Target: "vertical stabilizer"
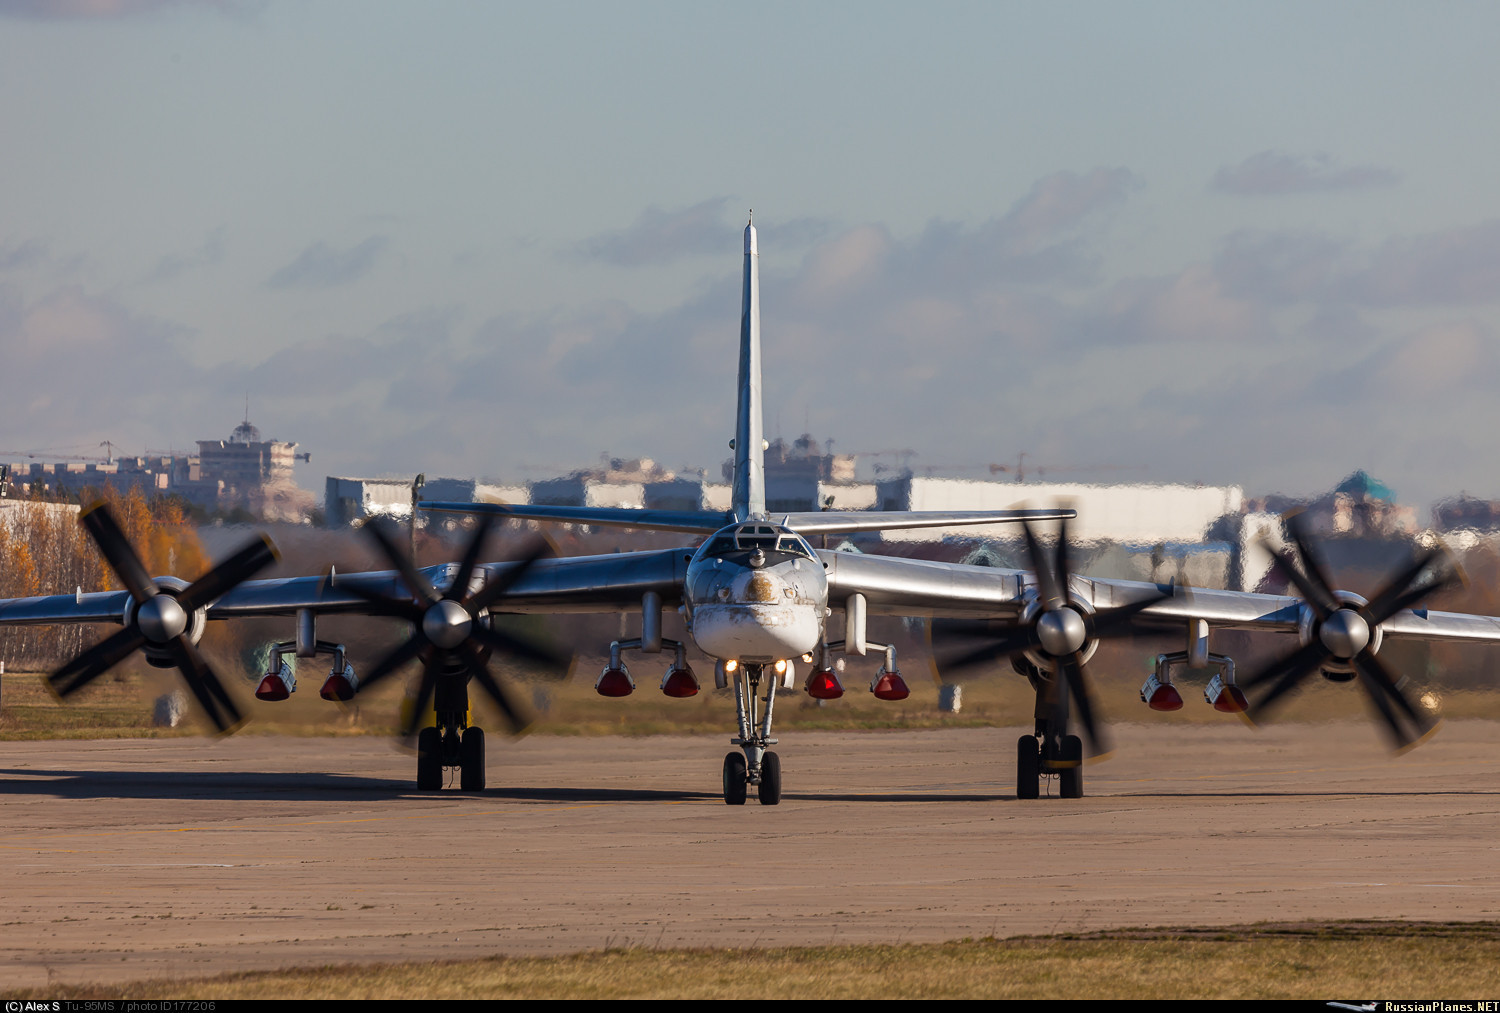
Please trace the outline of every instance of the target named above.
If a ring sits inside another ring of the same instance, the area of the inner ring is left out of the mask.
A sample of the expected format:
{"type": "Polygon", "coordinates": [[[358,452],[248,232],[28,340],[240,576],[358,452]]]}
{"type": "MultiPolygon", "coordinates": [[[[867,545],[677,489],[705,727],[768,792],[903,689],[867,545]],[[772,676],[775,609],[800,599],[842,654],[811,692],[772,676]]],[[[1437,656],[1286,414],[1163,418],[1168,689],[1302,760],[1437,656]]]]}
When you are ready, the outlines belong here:
{"type": "Polygon", "coordinates": [[[758,287],[758,255],[754,225],[748,223],[744,235],[745,254],[738,382],[738,401],[734,443],[734,472],[732,494],[732,510],[737,521],[766,516],[763,450],[764,441],[761,372],[760,321],[758,287]]]}

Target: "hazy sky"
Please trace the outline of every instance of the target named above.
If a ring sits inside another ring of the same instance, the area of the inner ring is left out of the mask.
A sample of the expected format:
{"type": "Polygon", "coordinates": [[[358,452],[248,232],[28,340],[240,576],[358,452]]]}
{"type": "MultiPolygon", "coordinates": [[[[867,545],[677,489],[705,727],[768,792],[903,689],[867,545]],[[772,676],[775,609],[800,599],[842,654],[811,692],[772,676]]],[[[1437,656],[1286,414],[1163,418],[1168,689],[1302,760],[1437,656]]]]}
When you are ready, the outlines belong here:
{"type": "Polygon", "coordinates": [[[601,451],[717,470],[732,431],[743,222],[752,206],[760,232],[769,432],[793,437],[806,426],[844,451],[916,450],[918,467],[1014,461],[1054,468],[1121,464],[1150,479],[1243,484],[1249,492],[1316,492],[1363,466],[1417,505],[1459,490],[1500,497],[1500,155],[1496,149],[1500,5],[1354,3],[782,4],[0,1],[0,450],[189,449],[195,439],[228,437],[245,405],[263,432],[312,452],[298,479],[321,495],[323,475],[415,472],[528,480],[594,462],[601,451]]]}

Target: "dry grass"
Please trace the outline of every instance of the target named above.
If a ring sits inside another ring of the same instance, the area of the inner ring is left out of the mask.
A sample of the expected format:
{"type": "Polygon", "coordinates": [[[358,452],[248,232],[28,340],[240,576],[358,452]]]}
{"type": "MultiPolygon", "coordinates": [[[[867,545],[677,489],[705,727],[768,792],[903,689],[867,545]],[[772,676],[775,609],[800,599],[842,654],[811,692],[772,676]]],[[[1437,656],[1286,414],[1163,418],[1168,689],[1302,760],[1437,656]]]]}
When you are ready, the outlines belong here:
{"type": "MultiPolygon", "coordinates": [[[[151,726],[152,699],[176,685],[175,674],[142,668],[106,676],[64,705],[49,695],[39,675],[8,673],[0,678],[0,740],[162,737],[204,734],[208,730],[191,706],[189,720],[176,729],[151,726]]],[[[845,675],[846,696],[821,704],[799,691],[783,692],[776,701],[776,726],[783,730],[902,729],[1015,726],[1029,721],[1033,707],[1030,689],[1019,677],[979,679],[964,686],[962,711],[956,714],[939,711],[937,685],[916,665],[908,674],[912,695],[900,703],[880,702],[867,693],[867,673],[845,675]]],[[[671,700],[656,692],[656,674],[640,666],[636,693],[626,700],[599,698],[584,674],[571,683],[518,684],[519,697],[532,703],[536,733],[574,736],[721,733],[734,722],[731,693],[713,690],[711,680],[697,697],[671,700]]],[[[303,676],[298,692],[288,702],[263,703],[253,699],[249,680],[226,679],[249,720],[245,733],[293,735],[394,735],[404,691],[401,679],[392,679],[349,705],[332,704],[317,697],[322,671],[303,676]]],[[[1204,703],[1199,686],[1179,677],[1185,707],[1168,715],[1149,711],[1138,699],[1139,680],[1131,675],[1097,679],[1098,708],[1107,722],[1130,721],[1169,726],[1233,723],[1235,716],[1216,713],[1204,703]]],[[[1277,709],[1275,721],[1345,720],[1368,716],[1368,704],[1356,685],[1314,680],[1277,709]]],[[[1442,694],[1441,712],[1449,718],[1500,718],[1500,693],[1451,690],[1442,694]]],[[[490,729],[504,726],[485,700],[479,700],[474,721],[490,729]]]]}
{"type": "Polygon", "coordinates": [[[616,950],[547,958],[493,958],[475,961],[339,967],[229,975],[193,981],[148,981],[108,987],[56,986],[8,996],[14,999],[490,998],[689,999],[859,998],[1121,999],[1128,998],[1334,998],[1487,999],[1500,990],[1500,923],[1350,923],[1263,925],[1232,928],[1121,931],[1062,937],[968,940],[943,944],[805,947],[746,950],[616,950]]]}

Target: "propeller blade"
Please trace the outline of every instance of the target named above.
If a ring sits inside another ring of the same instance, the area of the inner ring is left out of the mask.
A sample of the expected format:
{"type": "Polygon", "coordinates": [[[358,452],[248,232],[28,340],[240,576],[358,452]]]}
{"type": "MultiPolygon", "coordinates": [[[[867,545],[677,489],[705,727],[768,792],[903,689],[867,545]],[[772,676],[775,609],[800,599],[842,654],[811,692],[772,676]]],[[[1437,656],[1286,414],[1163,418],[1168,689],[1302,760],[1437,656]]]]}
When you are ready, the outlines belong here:
{"type": "Polygon", "coordinates": [[[1160,591],[1156,597],[1144,599],[1122,606],[1100,611],[1092,615],[1084,614],[1085,621],[1093,637],[1109,637],[1128,628],[1134,616],[1160,602],[1174,596],[1160,591]]]}
{"type": "Polygon", "coordinates": [[[1094,717],[1094,707],[1082,658],[1082,652],[1078,652],[1068,658],[1060,660],[1060,669],[1066,678],[1080,726],[1090,755],[1096,756],[1110,751],[1103,731],[1094,717]]]}
{"type": "Polygon", "coordinates": [[[950,674],[954,674],[1019,653],[1035,644],[1035,637],[1030,627],[1018,627],[1008,634],[961,655],[957,655],[937,662],[940,670],[950,674]]]}
{"type": "Polygon", "coordinates": [[[1287,657],[1271,665],[1240,685],[1241,689],[1247,692],[1274,679],[1279,679],[1267,694],[1251,706],[1248,716],[1253,720],[1269,709],[1272,703],[1289,691],[1310,674],[1331,654],[1320,641],[1314,640],[1287,657]]]}
{"type": "Polygon", "coordinates": [[[1044,552],[1031,523],[1023,521],[1023,532],[1027,546],[1029,562],[1037,580],[1039,600],[1043,611],[1049,611],[1067,604],[1066,588],[1059,588],[1053,560],[1044,552]]]}
{"type": "Polygon", "coordinates": [[[526,553],[514,565],[486,583],[466,604],[472,614],[482,611],[501,599],[514,587],[518,584],[539,560],[550,555],[553,548],[543,539],[539,538],[528,545],[526,553]]]}
{"type": "Polygon", "coordinates": [[[493,514],[481,513],[478,518],[474,532],[461,562],[459,570],[444,596],[446,600],[460,601],[466,598],[469,592],[469,584],[472,577],[487,534],[493,521],[493,514]]]}
{"type": "Polygon", "coordinates": [[[79,519],[92,538],[112,571],[137,603],[142,603],[159,593],[154,582],[147,573],[138,555],[130,544],[109,508],[103,501],[96,501],[79,519]]]}
{"type": "Polygon", "coordinates": [[[267,536],[262,535],[255,541],[250,543],[191,584],[176,597],[185,611],[191,612],[214,601],[279,558],[276,548],[267,536]]]}
{"type": "Polygon", "coordinates": [[[442,666],[441,653],[434,651],[425,666],[414,705],[401,730],[401,737],[409,739],[415,732],[433,695],[442,666]]]}
{"type": "Polygon", "coordinates": [[[145,643],[145,636],[135,627],[127,627],[113,634],[52,673],[47,681],[52,692],[60,698],[65,698],[82,688],[127,657],[145,643]]]}
{"type": "Polygon", "coordinates": [[[1058,538],[1054,558],[1054,574],[1062,604],[1066,604],[1071,598],[1070,579],[1070,543],[1068,537],[1068,520],[1064,518],[1058,521],[1058,538]]]}
{"type": "Polygon", "coordinates": [[[1338,607],[1336,599],[1322,587],[1303,573],[1286,553],[1272,549],[1269,544],[1262,542],[1263,546],[1272,555],[1276,568],[1294,584],[1303,598],[1313,609],[1319,620],[1325,619],[1338,607]]]}
{"type": "Polygon", "coordinates": [[[238,727],[243,720],[238,709],[217,677],[189,639],[185,635],[174,638],[167,646],[190,689],[220,733],[227,733],[238,727]]]}
{"type": "Polygon", "coordinates": [[[1373,626],[1385,621],[1397,612],[1410,607],[1429,595],[1451,584],[1456,576],[1456,570],[1443,550],[1434,550],[1420,559],[1379,593],[1364,610],[1368,622],[1373,626]],[[1441,564],[1429,580],[1413,583],[1432,564],[1441,560],[1441,564]]]}
{"type": "Polygon", "coordinates": [[[1366,651],[1353,659],[1356,670],[1364,679],[1366,688],[1387,721],[1398,749],[1408,747],[1432,730],[1436,725],[1430,715],[1416,707],[1399,687],[1397,678],[1386,663],[1376,655],[1366,651]],[[1394,701],[1405,714],[1418,733],[1410,737],[1401,726],[1396,715],[1391,712],[1386,696],[1394,701]]]}
{"type": "Polygon", "coordinates": [[[338,584],[340,590],[344,590],[374,606],[375,614],[405,619],[415,625],[420,625],[425,611],[421,606],[406,598],[394,598],[352,582],[338,584]]]}
{"type": "Polygon", "coordinates": [[[417,633],[384,657],[370,672],[360,679],[360,689],[364,690],[377,683],[416,657],[428,644],[425,637],[417,633]]]}
{"type": "Polygon", "coordinates": [[[464,651],[473,678],[494,701],[502,712],[513,734],[520,734],[529,728],[532,721],[515,701],[493,677],[479,652],[471,645],[465,644],[464,651]]]}
{"type": "Polygon", "coordinates": [[[491,647],[495,651],[511,658],[539,662],[549,668],[565,668],[571,660],[571,656],[546,644],[475,623],[471,630],[471,638],[479,640],[491,647]]]}
{"type": "Polygon", "coordinates": [[[397,546],[383,524],[376,520],[366,521],[363,526],[375,540],[388,560],[399,573],[412,594],[429,604],[436,602],[439,598],[431,585],[415,566],[413,561],[397,546]]]}
{"type": "Polygon", "coordinates": [[[1333,593],[1333,585],[1321,556],[1308,536],[1303,515],[1299,512],[1288,516],[1285,522],[1289,533],[1298,549],[1301,560],[1309,578],[1318,591],[1313,600],[1315,605],[1329,612],[1338,607],[1338,602],[1333,593]]]}

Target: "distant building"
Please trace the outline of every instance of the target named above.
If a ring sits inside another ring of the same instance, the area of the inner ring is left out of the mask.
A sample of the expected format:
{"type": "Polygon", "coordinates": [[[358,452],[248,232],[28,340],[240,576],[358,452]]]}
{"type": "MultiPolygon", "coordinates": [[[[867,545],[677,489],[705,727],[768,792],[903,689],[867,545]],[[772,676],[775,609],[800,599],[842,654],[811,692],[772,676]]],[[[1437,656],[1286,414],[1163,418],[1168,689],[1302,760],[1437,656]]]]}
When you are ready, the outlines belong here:
{"type": "MultiPolygon", "coordinates": [[[[1070,535],[1079,542],[1106,540],[1126,544],[1197,543],[1207,539],[1211,527],[1225,515],[1241,515],[1244,505],[1243,490],[1238,486],[1147,485],[1090,485],[1078,483],[1006,483],[918,477],[907,475],[878,482],[878,509],[887,511],[924,510],[957,511],[1011,509],[1065,505],[1077,509],[1078,519],[1069,522],[1070,535]]],[[[887,539],[931,540],[947,536],[976,535],[1004,538],[1020,537],[1014,525],[888,531],[887,539]]]]}
{"type": "MultiPolygon", "coordinates": [[[[852,454],[833,454],[831,439],[823,446],[809,434],[803,434],[790,443],[779,437],[770,442],[764,456],[765,489],[766,507],[769,514],[816,511],[826,509],[866,509],[875,505],[876,492],[873,484],[856,482],[856,456],[852,454]]],[[[731,458],[723,463],[723,475],[726,482],[732,482],[733,462],[731,458]]]]}
{"type": "MultiPolygon", "coordinates": [[[[373,516],[407,518],[411,515],[413,478],[364,478],[328,476],[325,483],[325,525],[331,528],[346,527],[363,518],[373,516]]],[[[468,479],[437,478],[426,480],[419,493],[419,500],[441,502],[526,502],[526,487],[491,485],[468,479]]]]}

